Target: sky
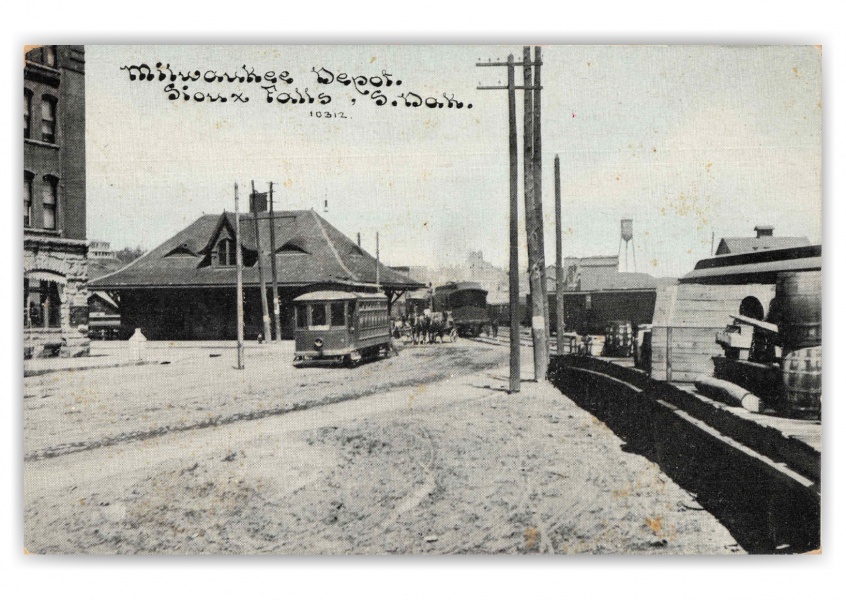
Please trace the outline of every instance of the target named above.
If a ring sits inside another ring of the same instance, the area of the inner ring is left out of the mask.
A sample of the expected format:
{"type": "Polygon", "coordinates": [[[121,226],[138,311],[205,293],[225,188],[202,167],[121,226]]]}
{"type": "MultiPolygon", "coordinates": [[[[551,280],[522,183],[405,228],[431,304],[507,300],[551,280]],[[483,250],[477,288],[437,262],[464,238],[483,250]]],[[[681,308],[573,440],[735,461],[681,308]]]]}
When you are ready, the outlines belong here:
{"type": "MultiPolygon", "coordinates": [[[[374,254],[378,231],[382,261],[390,265],[440,266],[461,263],[470,251],[481,250],[488,261],[505,268],[508,260],[508,131],[507,92],[476,89],[478,85],[505,84],[506,68],[476,68],[478,60],[504,60],[510,52],[521,60],[521,46],[361,46],[86,46],[87,205],[89,238],[107,240],[115,247],[155,247],[202,215],[234,209],[234,183],[239,183],[243,207],[252,181],[260,192],[273,180],[277,209],[314,209],[351,238],[361,233],[364,248],[374,254]],[[160,63],[175,71],[244,74],[244,65],[259,74],[287,71],[291,84],[277,81],[270,104],[261,82],[177,82],[177,91],[227,96],[227,103],[167,98],[166,81],[131,81],[124,66],[160,63]],[[388,74],[392,87],[362,86],[386,94],[385,106],[339,82],[343,73],[370,78],[388,74]],[[465,104],[462,109],[407,107],[399,95],[410,92],[445,101],[443,94],[465,104]],[[329,104],[283,104],[274,99],[279,93],[306,94],[331,96],[329,104]],[[332,83],[318,83],[316,72],[323,68],[334,74],[332,83]],[[232,93],[250,98],[246,103],[233,100],[232,93]]],[[[776,235],[807,236],[814,244],[822,241],[822,141],[821,58],[814,46],[544,46],[542,78],[543,198],[547,265],[555,262],[553,159],[560,156],[564,256],[615,255],[619,248],[620,218],[634,219],[634,256],[629,255],[629,268],[659,276],[680,276],[688,271],[724,237],[752,236],[755,224],[774,225],[776,235]]],[[[522,185],[522,91],[516,94],[520,144],[521,270],[527,264],[522,185]]]]}

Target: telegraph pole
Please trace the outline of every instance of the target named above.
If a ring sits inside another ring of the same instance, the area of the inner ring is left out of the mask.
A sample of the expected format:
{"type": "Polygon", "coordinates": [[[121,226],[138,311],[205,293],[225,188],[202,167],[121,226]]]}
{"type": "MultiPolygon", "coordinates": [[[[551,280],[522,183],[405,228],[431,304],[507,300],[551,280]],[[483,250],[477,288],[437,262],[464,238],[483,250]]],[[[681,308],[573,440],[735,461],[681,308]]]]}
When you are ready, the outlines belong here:
{"type": "Polygon", "coordinates": [[[556,242],[556,334],[557,352],[559,355],[563,353],[564,343],[564,321],[563,284],[564,278],[563,274],[562,251],[562,217],[561,198],[560,175],[560,163],[559,156],[556,155],[554,161],[555,195],[556,242]]]}
{"type": "Polygon", "coordinates": [[[519,66],[526,66],[527,61],[515,64],[513,55],[509,55],[507,62],[498,62],[476,63],[477,67],[507,67],[508,79],[507,86],[478,86],[478,90],[499,90],[503,89],[508,91],[509,122],[509,179],[510,183],[509,192],[510,219],[509,238],[510,242],[509,259],[509,294],[510,316],[510,369],[509,392],[520,392],[520,345],[519,282],[518,209],[518,164],[515,90],[520,89],[532,91],[531,80],[524,86],[515,85],[514,67],[519,66]]]}
{"type": "Polygon", "coordinates": [[[257,206],[257,201],[254,182],[251,182],[252,192],[251,198],[252,202],[252,208],[258,257],[257,263],[259,272],[262,313],[263,331],[264,340],[267,341],[271,339],[270,332],[270,319],[269,315],[266,291],[266,283],[262,262],[262,247],[260,239],[260,231],[257,206]]]}
{"type": "Polygon", "coordinates": [[[508,78],[509,136],[509,176],[510,186],[509,190],[510,222],[509,234],[510,244],[509,267],[510,343],[510,392],[520,392],[520,339],[519,282],[519,257],[518,250],[519,240],[518,217],[518,171],[515,80],[513,53],[508,56],[508,78]]]}
{"type": "MultiPolygon", "coordinates": [[[[545,361],[548,366],[549,360],[549,344],[548,335],[550,326],[547,276],[546,271],[544,231],[544,218],[542,204],[542,147],[541,124],[541,73],[542,59],[540,46],[534,46],[534,91],[533,148],[534,200],[536,212],[536,228],[538,239],[537,253],[540,266],[544,316],[544,323],[546,340],[545,351],[545,361]]],[[[546,372],[546,367],[544,371],[544,379],[546,372]]]]}
{"type": "Polygon", "coordinates": [[[535,127],[533,96],[536,92],[532,80],[531,48],[527,45],[524,49],[523,68],[524,88],[524,183],[525,207],[529,264],[530,291],[532,310],[532,318],[531,327],[533,344],[535,381],[541,381],[545,378],[548,365],[548,329],[545,316],[545,305],[548,301],[544,296],[543,280],[545,276],[541,243],[542,217],[539,213],[535,191],[535,164],[534,149],[535,127]]]}
{"type": "Polygon", "coordinates": [[[269,206],[270,218],[269,222],[271,251],[272,289],[274,332],[273,341],[281,341],[281,328],[280,305],[278,290],[278,283],[276,259],[275,224],[273,198],[273,182],[269,182],[269,206]]]}
{"type": "Polygon", "coordinates": [[[243,354],[244,346],[244,338],[243,340],[244,326],[243,295],[243,280],[242,273],[243,265],[240,232],[239,198],[238,191],[238,185],[236,181],[234,186],[235,196],[235,223],[236,245],[236,287],[237,299],[236,303],[237,307],[237,368],[240,370],[244,368],[243,354]]]}

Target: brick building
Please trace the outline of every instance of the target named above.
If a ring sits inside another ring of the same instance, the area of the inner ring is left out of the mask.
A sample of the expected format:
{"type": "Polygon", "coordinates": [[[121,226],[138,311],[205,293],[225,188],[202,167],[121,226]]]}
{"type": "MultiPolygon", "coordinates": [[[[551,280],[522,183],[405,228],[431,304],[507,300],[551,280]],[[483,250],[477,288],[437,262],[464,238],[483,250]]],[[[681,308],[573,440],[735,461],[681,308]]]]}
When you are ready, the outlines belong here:
{"type": "Polygon", "coordinates": [[[88,354],[86,204],[84,46],[40,46],[25,54],[23,123],[24,145],[24,339],[25,357],[54,355],[75,356],[88,354]]]}

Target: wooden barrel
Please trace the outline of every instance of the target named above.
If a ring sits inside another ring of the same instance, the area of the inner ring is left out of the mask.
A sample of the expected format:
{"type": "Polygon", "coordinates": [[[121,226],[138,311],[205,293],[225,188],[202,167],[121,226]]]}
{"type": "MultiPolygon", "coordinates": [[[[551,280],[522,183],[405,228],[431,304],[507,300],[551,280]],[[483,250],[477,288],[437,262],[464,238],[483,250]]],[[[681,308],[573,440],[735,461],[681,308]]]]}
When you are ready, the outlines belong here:
{"type": "Polygon", "coordinates": [[[782,273],[777,277],[776,296],[779,314],[777,320],[782,341],[785,351],[822,345],[822,316],[821,296],[822,290],[822,276],[821,271],[782,273]]]}
{"type": "Polygon", "coordinates": [[[784,395],[784,405],[785,413],[789,416],[811,419],[819,419],[821,412],[822,374],[822,346],[799,349],[784,356],[782,362],[782,375],[784,395]]]}

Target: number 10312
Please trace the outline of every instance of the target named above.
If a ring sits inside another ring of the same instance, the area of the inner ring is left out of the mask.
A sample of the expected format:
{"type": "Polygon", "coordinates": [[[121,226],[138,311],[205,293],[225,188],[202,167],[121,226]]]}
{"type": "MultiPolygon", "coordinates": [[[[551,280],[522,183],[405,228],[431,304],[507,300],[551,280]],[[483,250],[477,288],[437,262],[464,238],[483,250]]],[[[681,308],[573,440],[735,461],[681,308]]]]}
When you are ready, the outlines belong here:
{"type": "Polygon", "coordinates": [[[345,119],[349,118],[342,112],[318,111],[309,111],[309,117],[320,118],[328,119],[330,118],[345,119]]]}

